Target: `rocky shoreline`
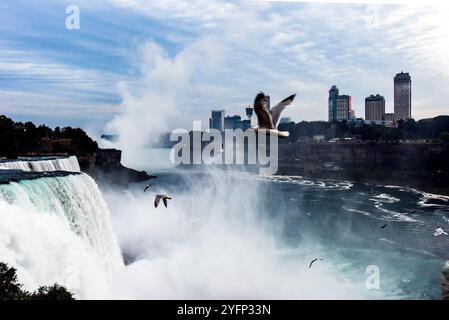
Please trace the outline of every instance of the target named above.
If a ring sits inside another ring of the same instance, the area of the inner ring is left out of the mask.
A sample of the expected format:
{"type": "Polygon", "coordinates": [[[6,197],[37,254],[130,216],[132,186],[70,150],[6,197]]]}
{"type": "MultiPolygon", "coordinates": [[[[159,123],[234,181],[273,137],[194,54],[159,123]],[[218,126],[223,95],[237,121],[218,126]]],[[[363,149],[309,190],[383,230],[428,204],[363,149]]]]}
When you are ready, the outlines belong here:
{"type": "Polygon", "coordinates": [[[400,144],[372,143],[354,142],[356,143],[303,143],[280,145],[279,152],[279,175],[297,175],[309,179],[320,179],[347,180],[362,183],[393,185],[419,189],[426,192],[444,195],[449,195],[449,163],[448,159],[449,151],[449,144],[404,143],[400,144]]]}

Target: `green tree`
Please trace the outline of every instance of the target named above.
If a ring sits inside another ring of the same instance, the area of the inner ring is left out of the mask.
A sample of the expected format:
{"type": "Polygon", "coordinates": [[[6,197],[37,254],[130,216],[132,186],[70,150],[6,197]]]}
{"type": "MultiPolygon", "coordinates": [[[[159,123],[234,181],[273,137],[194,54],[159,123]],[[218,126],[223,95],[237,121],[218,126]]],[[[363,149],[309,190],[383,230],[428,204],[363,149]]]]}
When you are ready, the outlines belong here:
{"type": "Polygon", "coordinates": [[[65,288],[55,283],[53,286],[40,286],[35,292],[31,293],[25,290],[22,290],[22,285],[18,281],[16,268],[12,267],[9,267],[6,263],[0,262],[0,300],[74,300],[73,295],[65,288]]]}
{"type": "Polygon", "coordinates": [[[10,267],[6,264],[0,261],[0,300],[22,300],[27,296],[27,292],[22,291],[22,286],[18,281],[16,272],[16,268],[10,267]]]}
{"type": "Polygon", "coordinates": [[[57,284],[55,284],[51,286],[42,286],[38,288],[36,292],[33,293],[30,297],[30,299],[35,300],[74,300],[73,295],[73,294],[68,291],[67,290],[67,289],[57,284]]]}
{"type": "Polygon", "coordinates": [[[439,140],[440,138],[443,142],[444,143],[449,143],[449,132],[445,131],[446,132],[442,132],[439,136],[439,140]]]}

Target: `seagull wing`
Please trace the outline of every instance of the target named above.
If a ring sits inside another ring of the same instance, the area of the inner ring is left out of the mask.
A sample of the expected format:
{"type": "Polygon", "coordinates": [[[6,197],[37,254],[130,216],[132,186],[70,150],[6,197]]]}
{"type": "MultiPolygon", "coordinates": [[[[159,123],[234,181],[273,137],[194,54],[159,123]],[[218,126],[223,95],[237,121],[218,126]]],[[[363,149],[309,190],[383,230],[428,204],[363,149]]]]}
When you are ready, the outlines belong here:
{"type": "Polygon", "coordinates": [[[159,204],[162,197],[161,195],[157,195],[155,196],[154,205],[156,209],[159,204]]]}
{"type": "Polygon", "coordinates": [[[279,122],[281,113],[285,108],[287,106],[291,104],[294,99],[296,95],[297,94],[294,94],[286,98],[279,103],[270,110],[271,114],[273,123],[275,128],[276,128],[279,122]]]}
{"type": "Polygon", "coordinates": [[[144,192],[148,191],[147,190],[150,186],[151,185],[147,185],[144,189],[144,192]]]}
{"type": "Polygon", "coordinates": [[[162,199],[165,206],[167,209],[167,205],[168,199],[169,198],[165,197],[162,199]]]}
{"type": "Polygon", "coordinates": [[[313,264],[317,259],[313,259],[310,263],[309,268],[310,269],[313,264]]]}
{"type": "Polygon", "coordinates": [[[270,113],[267,108],[267,104],[265,95],[262,93],[260,93],[256,96],[253,107],[255,112],[258,119],[258,124],[260,128],[274,129],[275,127],[273,123],[271,114],[270,113]]]}

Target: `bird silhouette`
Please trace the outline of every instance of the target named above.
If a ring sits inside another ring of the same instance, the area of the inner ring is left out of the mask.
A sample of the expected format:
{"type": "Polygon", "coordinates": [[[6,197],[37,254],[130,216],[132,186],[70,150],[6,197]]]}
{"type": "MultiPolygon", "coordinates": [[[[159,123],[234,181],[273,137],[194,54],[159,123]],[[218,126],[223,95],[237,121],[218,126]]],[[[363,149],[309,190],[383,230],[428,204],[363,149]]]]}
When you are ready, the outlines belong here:
{"type": "Polygon", "coordinates": [[[161,198],[163,202],[165,207],[167,208],[168,202],[168,200],[170,200],[173,198],[167,195],[162,194],[158,194],[155,196],[154,205],[156,209],[159,205],[161,198]]]}
{"type": "Polygon", "coordinates": [[[310,262],[309,269],[312,267],[313,263],[315,263],[317,261],[322,261],[325,259],[314,258],[316,259],[314,259],[310,262]]]}

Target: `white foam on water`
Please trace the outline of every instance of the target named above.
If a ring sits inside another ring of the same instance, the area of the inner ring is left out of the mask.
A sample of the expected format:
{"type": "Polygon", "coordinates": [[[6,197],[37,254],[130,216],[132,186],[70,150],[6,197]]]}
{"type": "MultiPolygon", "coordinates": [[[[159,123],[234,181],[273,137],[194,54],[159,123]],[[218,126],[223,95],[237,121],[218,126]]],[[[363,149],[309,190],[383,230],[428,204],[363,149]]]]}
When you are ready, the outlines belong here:
{"type": "Polygon", "coordinates": [[[76,172],[80,172],[80,167],[76,156],[69,156],[71,157],[45,160],[26,160],[8,161],[0,162],[0,169],[20,170],[25,171],[61,171],[76,172]]]}

